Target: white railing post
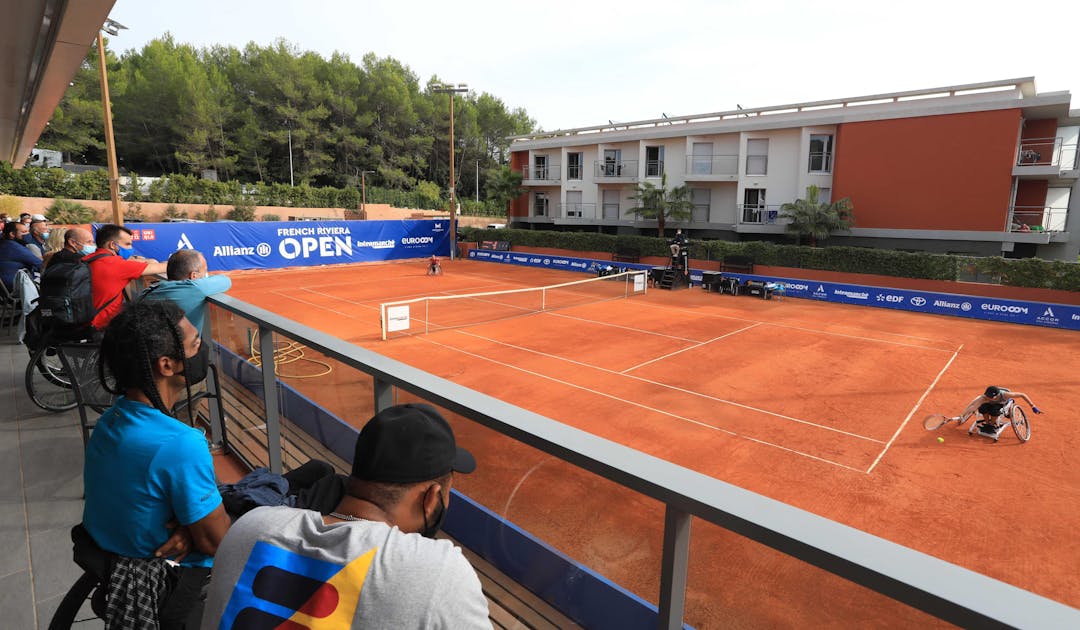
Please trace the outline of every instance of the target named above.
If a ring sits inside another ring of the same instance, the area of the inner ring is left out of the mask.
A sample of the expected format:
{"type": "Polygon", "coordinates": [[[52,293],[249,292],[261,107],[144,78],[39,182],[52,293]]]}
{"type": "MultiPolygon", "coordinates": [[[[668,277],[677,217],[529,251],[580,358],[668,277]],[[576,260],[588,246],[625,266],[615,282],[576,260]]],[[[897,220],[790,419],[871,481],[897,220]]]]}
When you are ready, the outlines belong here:
{"type": "Polygon", "coordinates": [[[663,538],[663,550],[658,611],[658,629],[675,630],[683,627],[686,593],[691,518],[690,514],[679,510],[668,504],[665,509],[665,518],[663,538]]]}

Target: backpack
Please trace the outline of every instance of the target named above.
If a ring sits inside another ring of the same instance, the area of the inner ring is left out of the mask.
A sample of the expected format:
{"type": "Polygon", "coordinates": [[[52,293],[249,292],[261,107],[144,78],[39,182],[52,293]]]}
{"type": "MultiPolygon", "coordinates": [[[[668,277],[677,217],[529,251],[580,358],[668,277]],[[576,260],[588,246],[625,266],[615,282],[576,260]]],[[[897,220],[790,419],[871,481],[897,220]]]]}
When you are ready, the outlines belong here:
{"type": "Polygon", "coordinates": [[[94,308],[92,291],[90,263],[110,254],[103,253],[73,262],[57,262],[48,266],[41,276],[38,303],[42,318],[52,325],[75,327],[89,325],[95,316],[119,297],[115,296],[98,309],[94,308]]]}

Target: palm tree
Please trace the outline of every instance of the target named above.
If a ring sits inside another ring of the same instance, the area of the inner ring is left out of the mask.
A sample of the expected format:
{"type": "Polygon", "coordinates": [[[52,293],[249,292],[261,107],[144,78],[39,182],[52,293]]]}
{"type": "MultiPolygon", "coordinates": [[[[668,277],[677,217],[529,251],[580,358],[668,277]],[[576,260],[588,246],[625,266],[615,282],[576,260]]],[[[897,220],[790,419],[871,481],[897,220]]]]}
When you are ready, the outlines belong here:
{"type": "Polygon", "coordinates": [[[488,200],[494,201],[506,208],[506,224],[508,228],[511,224],[510,202],[520,196],[525,189],[521,185],[523,177],[521,172],[511,170],[510,166],[502,166],[490,172],[485,188],[488,200]]]}
{"type": "Polygon", "coordinates": [[[812,185],[806,188],[806,197],[781,205],[779,217],[789,220],[785,230],[795,238],[796,244],[800,244],[802,236],[808,237],[811,246],[816,247],[819,240],[826,240],[832,232],[846,230],[855,224],[854,208],[849,198],[844,198],[833,203],[819,201],[819,187],[812,185]]]}
{"type": "Polygon", "coordinates": [[[693,203],[690,199],[690,188],[685,185],[676,187],[669,191],[666,184],[666,172],[661,179],[661,183],[659,187],[647,181],[638,185],[635,190],[635,194],[631,198],[639,203],[628,211],[646,219],[656,219],[659,237],[663,239],[666,222],[668,218],[679,221],[684,221],[692,217],[693,203]]]}

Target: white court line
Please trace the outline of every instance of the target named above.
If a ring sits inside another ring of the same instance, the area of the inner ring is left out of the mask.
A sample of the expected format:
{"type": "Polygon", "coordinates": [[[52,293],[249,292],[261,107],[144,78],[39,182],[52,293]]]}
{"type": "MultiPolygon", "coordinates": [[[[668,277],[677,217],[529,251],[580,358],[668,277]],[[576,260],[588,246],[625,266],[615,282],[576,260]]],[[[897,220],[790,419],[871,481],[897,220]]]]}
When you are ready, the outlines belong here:
{"type": "Polygon", "coordinates": [[[963,347],[962,343],[955,351],[953,355],[945,365],[913,407],[907,416],[887,443],[882,451],[865,473],[869,474],[876,466],[880,461],[910,420],[913,415],[936,385],[950,366],[955,360],[963,347]]]}
{"type": "Polygon", "coordinates": [[[884,441],[853,433],[801,419],[792,417],[694,391],[630,374],[623,374],[610,369],[542,352],[457,329],[455,332],[519,350],[601,371],[609,374],[632,379],[649,384],[713,401],[768,415],[859,439],[883,445],[884,441]]]}
{"type": "MultiPolygon", "coordinates": [[[[352,300],[336,295],[315,290],[310,287],[305,286],[300,288],[300,290],[355,305],[371,308],[371,304],[379,305],[386,302],[391,301],[407,300],[415,297],[422,297],[436,295],[457,295],[451,291],[428,292],[409,294],[395,298],[394,300],[388,300],[379,298],[363,301],[352,300]]],[[[465,287],[457,290],[465,290],[472,291],[476,289],[482,289],[506,283],[497,283],[497,285],[492,285],[472,287],[465,287]]]]}
{"type": "Polygon", "coordinates": [[[653,363],[673,356],[689,350],[698,348],[705,345],[724,338],[753,328],[762,324],[760,322],[746,327],[732,331],[720,336],[698,343],[639,364],[625,369],[618,373],[625,375],[629,372],[653,363]]]}
{"type": "MultiPolygon", "coordinates": [[[[913,344],[904,344],[887,340],[835,332],[768,321],[710,313],[701,313],[690,309],[640,302],[641,307],[675,311],[681,313],[693,312],[695,315],[723,319],[729,319],[739,321],[766,323],[770,325],[826,335],[833,335],[903,345],[907,345],[945,352],[952,352],[951,349],[930,348],[913,344]]],[[[938,343],[942,340],[881,331],[885,335],[901,337],[934,343],[938,343]]]]}
{"type": "Polygon", "coordinates": [[[695,343],[699,343],[698,339],[687,338],[654,331],[645,330],[638,328],[616,324],[610,322],[591,319],[578,316],[570,315],[553,311],[545,313],[551,316],[586,322],[629,331],[635,333],[652,335],[670,339],[695,343]]]}
{"type": "Polygon", "coordinates": [[[335,309],[299,298],[294,295],[294,292],[289,292],[277,291],[275,290],[270,292],[282,298],[289,299],[317,308],[325,310],[350,318],[357,319],[361,319],[360,316],[339,311],[335,309]]]}
{"type": "Polygon", "coordinates": [[[746,437],[730,430],[723,428],[629,400],[604,392],[596,390],[507,363],[432,340],[428,337],[417,337],[426,342],[456,352],[528,374],[538,378],[547,380],[603,397],[625,404],[706,428],[725,433],[735,437],[745,437],[758,443],[803,456],[862,474],[862,470],[843,464],[759,439],[746,437]]]}

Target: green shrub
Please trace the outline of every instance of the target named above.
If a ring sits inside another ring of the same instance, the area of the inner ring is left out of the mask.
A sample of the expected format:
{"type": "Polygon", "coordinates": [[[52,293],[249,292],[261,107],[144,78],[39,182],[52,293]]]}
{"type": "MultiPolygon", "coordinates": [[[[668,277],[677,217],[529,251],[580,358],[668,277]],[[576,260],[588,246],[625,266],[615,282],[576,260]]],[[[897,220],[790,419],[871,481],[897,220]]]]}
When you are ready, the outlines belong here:
{"type": "Polygon", "coordinates": [[[13,218],[17,218],[22,211],[22,202],[13,196],[7,195],[0,195],[0,212],[4,213],[13,218]]]}
{"type": "Polygon", "coordinates": [[[75,201],[58,198],[46,209],[46,217],[53,223],[70,225],[91,223],[96,219],[96,215],[95,211],[88,207],[75,201]]]}
{"type": "Polygon", "coordinates": [[[264,214],[260,219],[261,221],[268,222],[273,222],[280,221],[279,215],[273,214],[264,214]]]}

